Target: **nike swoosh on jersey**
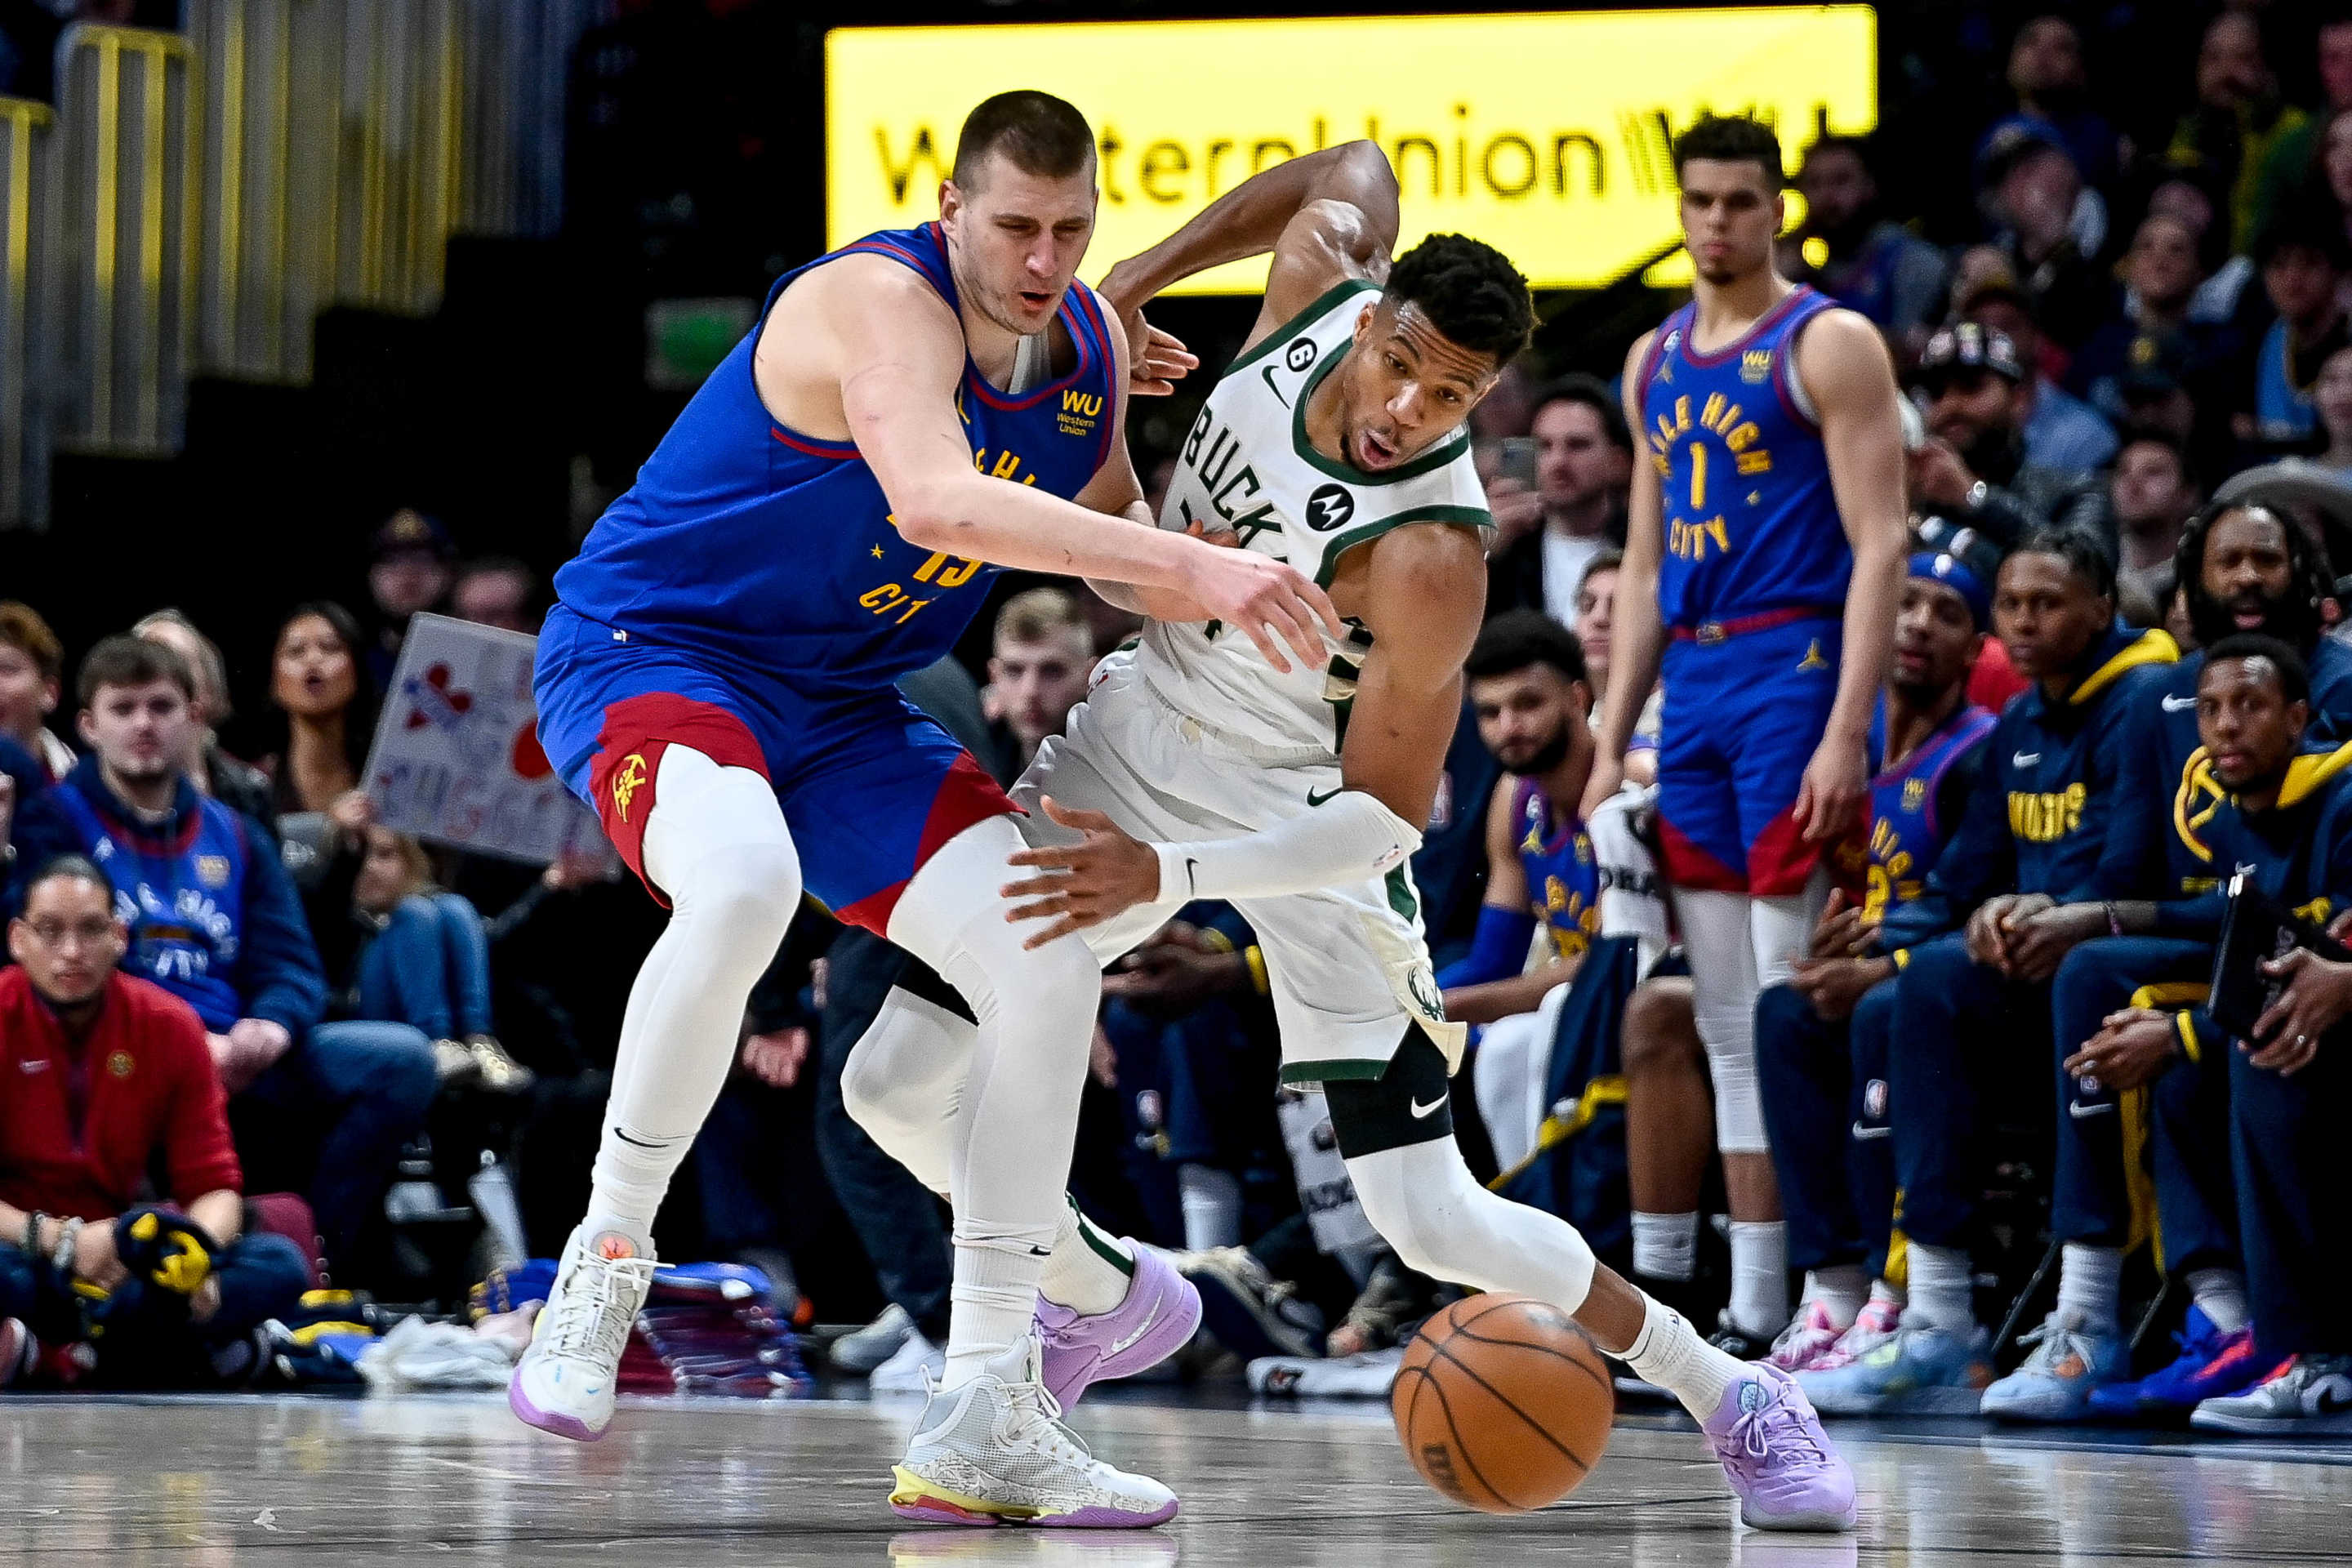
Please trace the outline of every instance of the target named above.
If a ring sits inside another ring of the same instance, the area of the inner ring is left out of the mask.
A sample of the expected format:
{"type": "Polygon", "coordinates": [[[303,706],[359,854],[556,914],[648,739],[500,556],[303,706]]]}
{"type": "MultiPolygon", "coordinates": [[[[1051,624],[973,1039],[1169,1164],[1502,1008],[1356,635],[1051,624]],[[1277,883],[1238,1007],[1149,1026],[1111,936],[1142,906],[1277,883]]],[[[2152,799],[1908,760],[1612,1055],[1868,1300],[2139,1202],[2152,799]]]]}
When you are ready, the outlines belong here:
{"type": "Polygon", "coordinates": [[[2162,698],[2160,705],[2165,712],[2176,712],[2194,709],[2197,700],[2193,696],[2188,697],[2167,696],[2162,698]]]}
{"type": "Polygon", "coordinates": [[[2084,1120],[2093,1116],[2114,1111],[2115,1106],[2113,1101],[2087,1104],[2070,1100],[2068,1107],[2069,1116],[2075,1120],[2084,1120]]]}
{"type": "Polygon", "coordinates": [[[2021,769],[2032,766],[2041,760],[2041,753],[2013,753],[2013,766],[2021,769]]]}
{"type": "Polygon", "coordinates": [[[1326,803],[1345,788],[1344,784],[1322,793],[1319,797],[1317,792],[1310,788],[1307,795],[1307,801],[1310,807],[1315,807],[1326,803]]]}
{"type": "Polygon", "coordinates": [[[1442,1097],[1425,1105],[1416,1100],[1412,1101],[1410,1107],[1412,1115],[1417,1119],[1424,1119],[1433,1114],[1446,1103],[1445,1097],[1442,1097]]]}
{"type": "Polygon", "coordinates": [[[1891,1137],[1892,1126],[1867,1127],[1858,1121],[1852,1124],[1851,1136],[1856,1140],[1874,1140],[1891,1137]]]}

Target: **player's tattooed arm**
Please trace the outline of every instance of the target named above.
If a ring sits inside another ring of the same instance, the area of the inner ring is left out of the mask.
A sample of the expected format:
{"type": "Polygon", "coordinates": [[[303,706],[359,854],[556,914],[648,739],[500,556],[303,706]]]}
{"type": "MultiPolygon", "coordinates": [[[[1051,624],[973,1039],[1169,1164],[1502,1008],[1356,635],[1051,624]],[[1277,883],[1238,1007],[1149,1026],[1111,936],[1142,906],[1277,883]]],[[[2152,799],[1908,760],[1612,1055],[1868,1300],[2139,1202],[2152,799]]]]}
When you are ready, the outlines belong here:
{"type": "Polygon", "coordinates": [[[1832,491],[1854,561],[1845,603],[1838,688],[1823,738],[1805,773],[1793,814],[1808,842],[1823,842],[1845,833],[1859,819],[1867,786],[1865,737],[1891,651],[1901,584],[1906,525],[1899,399],[1891,356],[1874,325],[1859,315],[1843,310],[1823,312],[1800,338],[1795,369],[1819,413],[1832,491]]]}
{"type": "Polygon", "coordinates": [[[1287,321],[1332,286],[1351,277],[1383,281],[1401,226],[1396,176],[1385,154],[1375,142],[1358,141],[1286,161],[1254,176],[1214,202],[1175,233],[1149,249],[1113,266],[1100,289],[1135,333],[1142,305],[1175,282],[1216,266],[1271,252],[1273,256],[1263,309],[1244,347],[1287,321]]]}
{"type": "MultiPolygon", "coordinates": [[[[1602,695],[1596,755],[1579,815],[1589,820],[1621,786],[1624,777],[1624,756],[1643,707],[1658,678],[1665,639],[1656,595],[1664,531],[1661,482],[1655,464],[1644,455],[1634,463],[1629,500],[1628,534],[1616,592],[1610,679],[1602,695]]],[[[1629,349],[1622,379],[1622,404],[1629,428],[1638,433],[1644,427],[1641,399],[1642,371],[1655,333],[1644,333],[1629,349]]]]}

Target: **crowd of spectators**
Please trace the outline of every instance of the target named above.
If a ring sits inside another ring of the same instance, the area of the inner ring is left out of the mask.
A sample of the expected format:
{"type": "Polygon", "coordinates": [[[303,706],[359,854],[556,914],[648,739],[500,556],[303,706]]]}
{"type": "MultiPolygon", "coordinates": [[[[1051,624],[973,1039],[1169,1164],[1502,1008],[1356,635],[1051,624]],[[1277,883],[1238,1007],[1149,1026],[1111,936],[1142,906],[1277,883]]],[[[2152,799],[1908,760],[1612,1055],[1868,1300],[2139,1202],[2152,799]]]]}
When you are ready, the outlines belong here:
{"type": "MultiPolygon", "coordinates": [[[[1806,963],[1759,1014],[1778,1184],[1804,1290],[1794,1322],[1726,1322],[1747,1345],[1803,1365],[1825,1407],[1878,1410],[1921,1388],[2011,1415],[2175,1413],[2213,1394],[2240,1430],[2293,1430],[2255,1374],[2351,1387],[2335,1292],[2347,1254],[2316,1150],[2338,1102],[2352,978],[2315,958],[2281,976],[2294,1032],[2244,1051],[2181,989],[2209,967],[2226,845],[2277,900],[2325,920],[2352,890],[2334,880],[2335,745],[2352,712],[2335,567],[2352,544],[2352,19],[2282,6],[2221,10],[2179,72],[2169,137],[2130,134],[2067,15],[2030,16],[2013,27],[1998,107],[1965,126],[1977,232],[1956,245],[1930,239],[1913,184],[1872,139],[1823,135],[1803,150],[1781,267],[1875,322],[1903,374],[1915,558],[1874,760],[1920,786],[1943,858],[1893,871],[1857,845],[1806,963]],[[2149,1334],[2176,1321],[2187,1351],[2157,1378],[2149,1334]],[[2044,1245],[2060,1252],[2056,1306],[2032,1295],[2044,1245]],[[2048,1310],[2012,1348],[1990,1326],[2048,1310]]],[[[553,1252],[580,1205],[623,995],[661,915],[584,856],[536,870],[425,845],[376,824],[362,774],[378,708],[412,617],[427,609],[529,636],[545,602],[541,573],[504,555],[467,559],[436,518],[402,509],[374,535],[361,613],[315,599],[279,623],[257,715],[233,726],[232,676],[197,613],[160,608],[72,661],[33,605],[0,603],[0,803],[15,967],[0,973],[0,1049],[40,1089],[0,1112],[0,1378],[197,1382],[250,1367],[234,1348],[318,1281],[443,1303],[490,1265],[553,1252]]],[[[1609,382],[1523,363],[1477,412],[1478,453],[1493,510],[1487,630],[1415,875],[1451,1009],[1480,1027],[1454,1111],[1472,1164],[1511,1195],[1558,1208],[1653,1291],[1711,1322],[1731,1292],[1707,1213],[1724,1206],[1690,996],[1654,884],[1625,924],[1561,900],[1530,867],[1595,835],[1605,865],[1640,855],[1639,747],[1624,822],[1529,832],[1528,801],[1578,799],[1609,660],[1635,443],[1609,382]],[[1535,915],[1504,953],[1481,918],[1497,909],[1535,915]]],[[[1105,1224],[1175,1251],[1209,1298],[1211,1332],[1185,1360],[1323,1362],[1391,1347],[1445,1292],[1396,1263],[1348,1192],[1318,1095],[1281,1089],[1264,962],[1233,909],[1200,905],[1115,967],[1097,1036],[1072,1191],[1105,1224]]],[[[944,1341],[949,1252],[937,1203],[848,1119],[839,1076],[904,956],[809,910],[751,1000],[736,1073],[661,1224],[665,1252],[757,1262],[803,1314],[865,1325],[831,1346],[835,1369],[914,1388],[944,1341]]],[[[1008,783],[1065,720],[1130,622],[1071,583],[1008,581],[980,657],[909,676],[903,689],[1008,783]]]]}

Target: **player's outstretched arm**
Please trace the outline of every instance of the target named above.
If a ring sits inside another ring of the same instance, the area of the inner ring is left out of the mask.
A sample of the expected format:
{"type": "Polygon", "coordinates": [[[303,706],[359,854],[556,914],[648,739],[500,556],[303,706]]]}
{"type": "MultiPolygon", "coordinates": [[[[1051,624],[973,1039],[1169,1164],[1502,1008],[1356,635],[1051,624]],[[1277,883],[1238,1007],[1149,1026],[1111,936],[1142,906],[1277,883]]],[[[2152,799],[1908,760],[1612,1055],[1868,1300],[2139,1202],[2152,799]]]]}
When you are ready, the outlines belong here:
{"type": "Polygon", "coordinates": [[[1893,363],[1884,341],[1869,321],[1849,310],[1833,310],[1816,318],[1800,340],[1796,367],[1819,415],[1835,501],[1854,557],[1845,602],[1839,684],[1823,739],[1804,776],[1793,817],[1808,841],[1823,842],[1844,834],[1859,820],[1867,786],[1866,739],[1874,704],[1891,654],[1900,595],[1906,525],[1900,415],[1893,363]]]}
{"type": "Polygon", "coordinates": [[[955,314],[938,295],[893,262],[852,257],[820,270],[809,281],[826,286],[818,313],[827,323],[842,413],[849,434],[892,507],[891,520],[909,543],[1012,568],[1110,580],[1181,593],[1208,613],[1239,626],[1278,668],[1289,668],[1285,645],[1312,663],[1323,658],[1323,629],[1339,632],[1339,620],[1323,591],[1287,565],[1252,552],[1221,550],[1181,534],[1146,528],[976,470],[953,404],[967,356],[955,314]]]}
{"type": "Polygon", "coordinates": [[[1342,787],[1276,826],[1228,838],[1153,845],[1135,840],[1097,812],[1065,812],[1048,801],[1047,815],[1082,835],[1077,844],[1016,852],[1010,862],[1035,873],[1004,887],[1009,921],[1044,921],[1025,944],[1033,947],[1109,919],[1133,905],[1164,898],[1234,900],[1275,896],[1370,879],[1397,867],[1419,847],[1461,706],[1461,668],[1483,617],[1485,578],[1482,542],[1475,533],[1450,524],[1408,524],[1363,547],[1370,556],[1360,617],[1376,638],[1358,678],[1341,751],[1342,787]]]}
{"type": "MultiPolygon", "coordinates": [[[[1616,592],[1610,679],[1603,694],[1595,762],[1579,815],[1589,820],[1623,784],[1625,753],[1643,706],[1658,677],[1665,638],[1658,603],[1658,583],[1664,532],[1661,479],[1654,459],[1643,450],[1634,463],[1629,501],[1627,542],[1616,592]]],[[[1641,374],[1655,332],[1643,334],[1629,349],[1622,379],[1625,417],[1637,443],[1646,444],[1641,403],[1641,374]]]]}
{"type": "Polygon", "coordinates": [[[1401,226],[1395,172],[1376,142],[1357,141],[1282,163],[1252,177],[1212,204],[1172,235],[1149,249],[1113,266],[1099,289],[1136,335],[1143,304],[1180,279],[1228,262],[1273,252],[1263,309],[1244,347],[1289,321],[1335,284],[1352,277],[1383,280],[1401,226]]]}

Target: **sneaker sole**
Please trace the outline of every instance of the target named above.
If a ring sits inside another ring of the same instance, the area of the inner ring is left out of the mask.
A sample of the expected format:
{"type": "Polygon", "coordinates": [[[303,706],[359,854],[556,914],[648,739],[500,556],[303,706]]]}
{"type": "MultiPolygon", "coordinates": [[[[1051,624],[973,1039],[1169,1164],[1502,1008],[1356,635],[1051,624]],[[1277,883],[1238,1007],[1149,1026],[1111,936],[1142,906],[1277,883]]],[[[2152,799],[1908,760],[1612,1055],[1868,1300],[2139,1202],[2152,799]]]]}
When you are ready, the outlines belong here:
{"type": "Polygon", "coordinates": [[[1003,1505],[933,1489],[898,1466],[893,1468],[898,1486],[889,1497],[889,1506],[898,1516],[912,1521],[974,1528],[994,1528],[1007,1525],[1045,1529],[1140,1529],[1156,1527],[1176,1517],[1180,1504],[1173,1498],[1160,1510],[1148,1515],[1091,1507],[1055,1516],[1012,1505],[1003,1505]]]}
{"type": "Polygon", "coordinates": [[[2282,1419],[2210,1413],[2199,1409],[2190,1417],[2191,1427],[2244,1436],[2270,1437],[2294,1437],[2352,1434],[2352,1415],[2289,1417],[2282,1419]]]}
{"type": "Polygon", "coordinates": [[[1740,1521],[1748,1527],[1759,1531],[1796,1532],[1842,1532],[1854,1530],[1858,1518],[1858,1504],[1849,1504],[1843,1512],[1801,1511],[1776,1517],[1755,1513],[1744,1500],[1740,1509],[1740,1521]]]}
{"type": "Polygon", "coordinates": [[[1861,1417],[1896,1415],[1953,1416],[1973,1417],[1981,1414],[1982,1389],[1971,1386],[1919,1388],[1851,1405],[1825,1399],[1813,1390],[1805,1390],[1819,1415],[1825,1416],[1861,1417]]]}
{"type": "Polygon", "coordinates": [[[609,1426],[593,1429],[579,1417],[542,1411],[533,1405],[523,1393],[520,1377],[517,1375],[509,1384],[509,1402],[511,1411],[527,1426],[583,1443],[600,1442],[609,1430],[609,1426]]]}
{"type": "Polygon", "coordinates": [[[1137,1342],[1108,1356],[1097,1355],[1091,1347],[1080,1352],[1059,1352],[1047,1341],[1043,1349],[1043,1380],[1049,1393],[1065,1410],[1072,1408],[1094,1383],[1132,1376],[1159,1364],[1188,1343],[1199,1328],[1202,1314],[1202,1294],[1195,1285],[1156,1254],[1138,1248],[1138,1283],[1149,1279],[1158,1292],[1154,1303],[1158,1315],[1137,1342]]]}

